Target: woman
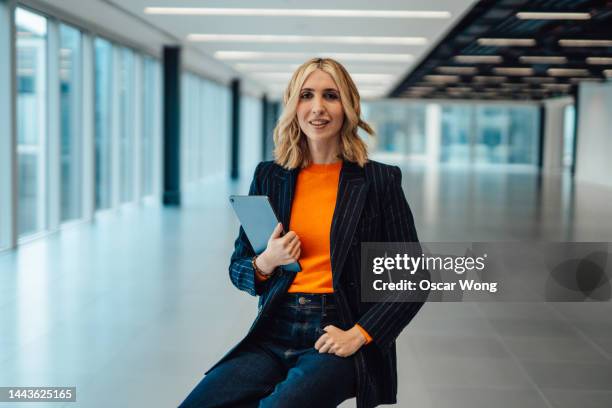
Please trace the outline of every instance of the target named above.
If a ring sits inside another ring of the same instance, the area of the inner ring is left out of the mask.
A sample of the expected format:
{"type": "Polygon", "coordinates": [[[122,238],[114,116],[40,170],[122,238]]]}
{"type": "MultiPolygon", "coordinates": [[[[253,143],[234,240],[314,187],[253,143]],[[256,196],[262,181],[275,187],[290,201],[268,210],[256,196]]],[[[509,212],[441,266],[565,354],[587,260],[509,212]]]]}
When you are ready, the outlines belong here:
{"type": "Polygon", "coordinates": [[[418,242],[413,218],[403,193],[400,169],[368,160],[366,146],[357,134],[358,127],[373,135],[372,128],[360,118],[360,99],[356,86],[343,66],[331,59],[317,57],[301,65],[293,75],[284,95],[285,109],[274,132],[275,162],[262,162],[256,168],[249,195],[268,195],[280,220],[263,253],[256,255],[241,227],[229,267],[231,282],[239,289],[259,297],[259,313],[246,337],[213,367],[180,407],[334,407],[356,395],[358,408],[396,402],[397,381],[395,339],[421,307],[423,303],[365,303],[360,301],[360,242],[418,242]],[[282,268],[298,259],[303,270],[296,274],[282,268]]]}

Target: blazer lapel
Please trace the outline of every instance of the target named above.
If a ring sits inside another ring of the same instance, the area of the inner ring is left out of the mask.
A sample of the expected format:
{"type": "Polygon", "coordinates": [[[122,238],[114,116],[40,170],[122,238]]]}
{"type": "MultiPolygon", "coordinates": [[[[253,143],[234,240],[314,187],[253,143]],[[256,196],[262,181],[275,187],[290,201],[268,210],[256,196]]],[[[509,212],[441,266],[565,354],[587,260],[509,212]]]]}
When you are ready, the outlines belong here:
{"type": "Polygon", "coordinates": [[[364,169],[352,162],[344,161],[341,171],[337,196],[330,234],[330,243],[331,261],[334,290],[338,287],[340,276],[358,224],[362,210],[366,200],[369,184],[365,178],[364,169]]]}
{"type": "MultiPolygon", "coordinates": [[[[290,170],[280,168],[275,174],[277,191],[272,194],[278,201],[275,205],[276,214],[283,226],[285,232],[289,231],[290,218],[291,214],[291,210],[299,168],[290,170]]],[[[287,271],[281,267],[281,273],[271,282],[273,286],[270,290],[270,296],[268,296],[266,303],[274,302],[277,298],[288,290],[294,279],[296,274],[295,272],[287,271]]]]}
{"type": "Polygon", "coordinates": [[[289,231],[289,227],[292,203],[294,195],[297,178],[299,172],[299,168],[290,170],[280,168],[280,170],[275,173],[278,189],[277,194],[272,195],[279,200],[275,208],[279,220],[283,225],[285,232],[289,231]]]}

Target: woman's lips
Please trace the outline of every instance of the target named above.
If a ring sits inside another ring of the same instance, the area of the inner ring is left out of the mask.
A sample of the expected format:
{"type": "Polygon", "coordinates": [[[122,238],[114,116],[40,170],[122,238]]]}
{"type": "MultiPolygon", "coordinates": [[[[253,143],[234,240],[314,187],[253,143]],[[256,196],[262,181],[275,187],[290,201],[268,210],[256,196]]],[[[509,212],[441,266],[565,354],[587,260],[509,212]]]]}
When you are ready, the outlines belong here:
{"type": "Polygon", "coordinates": [[[330,122],[327,120],[314,120],[309,122],[310,125],[317,129],[321,129],[325,127],[330,122]]]}

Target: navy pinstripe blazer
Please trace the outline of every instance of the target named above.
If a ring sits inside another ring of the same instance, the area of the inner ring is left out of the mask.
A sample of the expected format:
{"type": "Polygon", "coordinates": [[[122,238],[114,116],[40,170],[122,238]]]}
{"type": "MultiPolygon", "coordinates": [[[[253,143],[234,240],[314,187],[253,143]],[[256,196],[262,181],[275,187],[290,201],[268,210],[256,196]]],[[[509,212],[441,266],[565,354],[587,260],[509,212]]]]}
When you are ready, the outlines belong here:
{"type": "MultiPolygon", "coordinates": [[[[362,168],[346,160],[341,169],[335,210],[333,216],[330,237],[331,260],[334,292],[337,298],[342,328],[346,330],[358,323],[372,336],[373,342],[361,348],[355,355],[357,378],[357,406],[361,408],[396,402],[397,382],[395,339],[411,320],[422,306],[422,302],[401,303],[397,302],[367,303],[360,301],[360,242],[418,242],[414,221],[401,186],[401,173],[400,168],[370,161],[362,168]]],[[[259,312],[246,337],[244,342],[290,286],[295,276],[294,272],[285,271],[281,268],[269,279],[262,283],[256,281],[251,259],[255,254],[242,228],[240,228],[229,270],[232,283],[239,289],[259,297],[259,312]]],[[[250,189],[249,195],[267,195],[286,231],[288,231],[292,201],[299,169],[287,170],[272,162],[262,162],[257,166],[250,189]]],[[[230,356],[237,345],[218,364],[230,356]]]]}

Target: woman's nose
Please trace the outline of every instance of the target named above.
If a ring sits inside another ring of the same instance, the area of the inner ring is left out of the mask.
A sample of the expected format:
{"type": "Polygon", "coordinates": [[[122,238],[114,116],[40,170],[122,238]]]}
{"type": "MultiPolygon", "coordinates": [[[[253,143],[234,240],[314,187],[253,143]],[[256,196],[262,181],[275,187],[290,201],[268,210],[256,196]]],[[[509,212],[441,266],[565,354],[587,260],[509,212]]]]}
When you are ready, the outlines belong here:
{"type": "Polygon", "coordinates": [[[324,108],[323,101],[319,98],[315,98],[313,99],[312,108],[312,113],[315,114],[320,114],[324,112],[324,108]]]}
{"type": "Polygon", "coordinates": [[[323,114],[323,109],[319,107],[313,107],[312,112],[312,114],[317,116],[323,114]]]}

